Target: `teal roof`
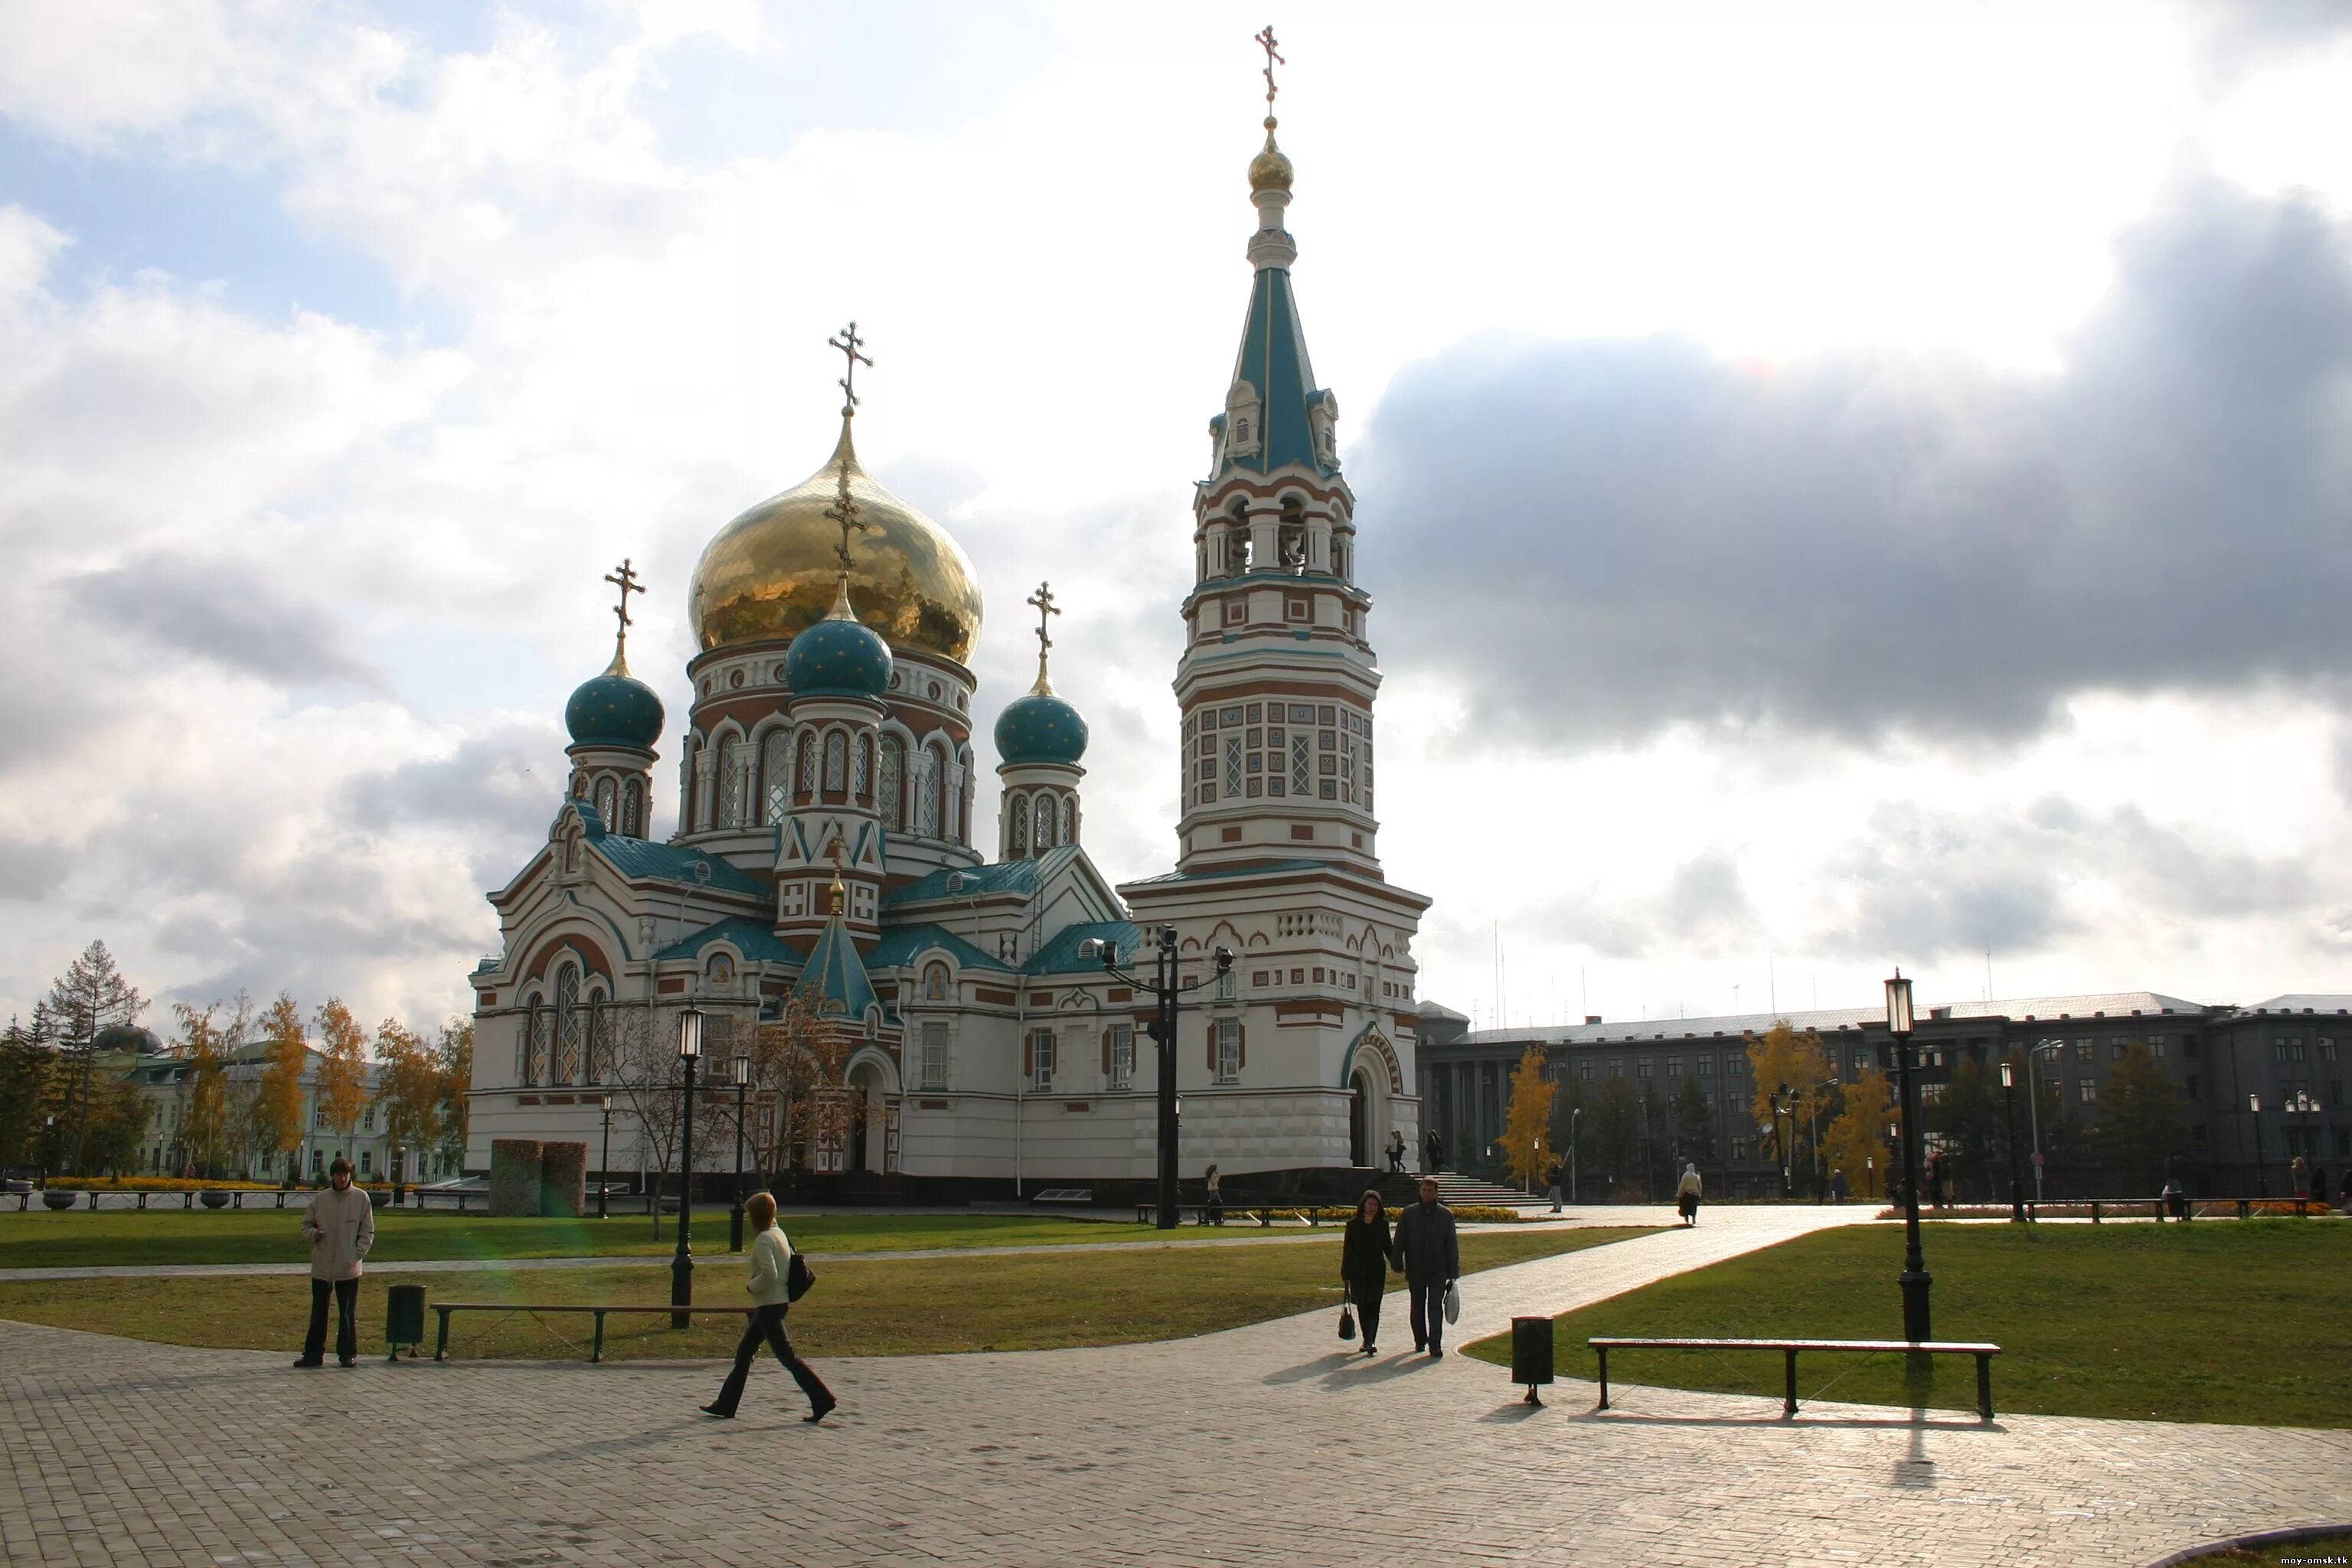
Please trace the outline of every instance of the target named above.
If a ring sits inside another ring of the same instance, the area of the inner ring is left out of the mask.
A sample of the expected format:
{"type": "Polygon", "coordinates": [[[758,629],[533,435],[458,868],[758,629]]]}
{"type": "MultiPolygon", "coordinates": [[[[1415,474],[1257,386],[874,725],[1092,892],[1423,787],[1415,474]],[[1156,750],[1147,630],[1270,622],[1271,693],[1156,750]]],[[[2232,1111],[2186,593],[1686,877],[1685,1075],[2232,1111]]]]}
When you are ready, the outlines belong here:
{"type": "Polygon", "coordinates": [[[609,744],[651,751],[665,726],[664,708],[655,691],[628,674],[616,655],[614,666],[575,689],[565,709],[565,723],[575,745],[609,744]]]}
{"type": "Polygon", "coordinates": [[[841,916],[837,911],[816,939],[795,988],[795,994],[805,999],[814,998],[814,1010],[818,1019],[837,1019],[863,1023],[869,1008],[878,1008],[881,1004],[841,916]]]}
{"type": "Polygon", "coordinates": [[[1028,974],[1056,974],[1099,972],[1102,963],[1099,958],[1080,958],[1078,944],[1091,938],[1114,942],[1124,964],[1132,966],[1145,949],[1146,938],[1142,929],[1131,921],[1081,922],[1064,929],[1031,956],[1022,968],[1028,974]]]}
{"type": "MultiPolygon", "coordinates": [[[[657,879],[709,887],[723,891],[765,896],[766,887],[720,857],[681,847],[613,835],[591,833],[590,840],[609,863],[633,880],[657,879]]],[[[581,802],[572,802],[593,822],[594,814],[581,802]]]]}
{"type": "Polygon", "coordinates": [[[1237,468],[1265,472],[1294,464],[1328,478],[1337,472],[1336,466],[1323,464],[1317,455],[1308,410],[1325,395],[1317,388],[1286,268],[1263,267],[1255,273],[1250,307],[1232,381],[1247,381],[1260,398],[1260,437],[1255,452],[1224,459],[1220,472],[1237,468]]]}
{"type": "Polygon", "coordinates": [[[888,893],[883,900],[885,907],[929,900],[972,897],[1004,892],[1025,894],[1035,891],[1047,873],[1059,868],[1078,853],[1076,845],[1059,846],[1041,857],[952,870],[934,871],[910,884],[888,893]],[[949,877],[956,876],[961,880],[950,889],[949,877]]]}
{"type": "Polygon", "coordinates": [[[961,967],[987,969],[1010,973],[1012,966],[993,957],[969,942],[936,924],[922,923],[885,930],[866,962],[875,970],[911,966],[924,954],[934,950],[945,952],[961,967]]]}
{"type": "Polygon", "coordinates": [[[710,925],[653,954],[656,960],[697,959],[709,946],[722,941],[731,944],[749,961],[800,964],[803,955],[778,938],[772,931],[761,922],[732,916],[710,925]]]}
{"type": "Polygon", "coordinates": [[[993,736],[1002,763],[1008,765],[1038,763],[1076,764],[1084,755],[1088,739],[1087,724],[1073,705],[1054,693],[1033,691],[1006,705],[994,725],[993,736]]]}

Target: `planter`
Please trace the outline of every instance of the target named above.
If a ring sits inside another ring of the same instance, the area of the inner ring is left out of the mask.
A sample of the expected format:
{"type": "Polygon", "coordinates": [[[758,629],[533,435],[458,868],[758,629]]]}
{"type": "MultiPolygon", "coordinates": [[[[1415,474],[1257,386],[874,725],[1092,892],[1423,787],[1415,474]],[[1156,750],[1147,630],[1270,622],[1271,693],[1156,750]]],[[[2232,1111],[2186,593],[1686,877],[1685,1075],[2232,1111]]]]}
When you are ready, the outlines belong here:
{"type": "Polygon", "coordinates": [[[73,1192],[49,1190],[43,1193],[43,1201],[47,1208],[53,1210],[64,1210],[71,1207],[80,1194],[73,1192]]]}
{"type": "Polygon", "coordinates": [[[199,1194],[200,1201],[206,1208],[218,1209],[227,1207],[231,1200],[228,1193],[215,1190],[205,1190],[199,1194]]]}
{"type": "Polygon", "coordinates": [[[379,1189],[372,1189],[367,1193],[373,1208],[380,1209],[388,1206],[391,1200],[390,1194],[386,1191],[379,1189]]]}

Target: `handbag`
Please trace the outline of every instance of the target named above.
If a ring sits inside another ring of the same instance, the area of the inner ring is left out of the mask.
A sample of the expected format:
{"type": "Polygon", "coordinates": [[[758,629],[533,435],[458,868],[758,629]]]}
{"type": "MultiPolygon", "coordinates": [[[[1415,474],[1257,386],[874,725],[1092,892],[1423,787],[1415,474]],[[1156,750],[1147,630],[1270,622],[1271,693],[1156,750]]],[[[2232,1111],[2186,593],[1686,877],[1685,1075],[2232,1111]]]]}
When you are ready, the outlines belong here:
{"type": "Polygon", "coordinates": [[[1344,1342],[1352,1342],[1356,1337],[1357,1332],[1351,1304],[1344,1304],[1339,1328],[1339,1338],[1344,1342]]]}
{"type": "Polygon", "coordinates": [[[798,1301],[814,1284],[814,1273],[806,1261],[804,1254],[795,1248],[790,1255],[787,1270],[786,1286],[788,1301],[798,1301]]]}
{"type": "Polygon", "coordinates": [[[1458,1322],[1461,1311],[1461,1302],[1457,1284],[1449,1283],[1444,1300],[1444,1318],[1449,1325],[1458,1322]]]}

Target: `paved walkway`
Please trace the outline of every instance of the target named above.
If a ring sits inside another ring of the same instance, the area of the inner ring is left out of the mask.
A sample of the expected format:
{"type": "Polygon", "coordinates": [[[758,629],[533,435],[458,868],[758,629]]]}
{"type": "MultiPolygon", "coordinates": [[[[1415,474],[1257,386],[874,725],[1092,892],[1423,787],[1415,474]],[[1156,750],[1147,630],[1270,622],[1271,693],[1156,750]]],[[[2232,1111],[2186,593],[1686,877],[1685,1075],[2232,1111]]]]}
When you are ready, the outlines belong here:
{"type": "MultiPolygon", "coordinates": [[[[0,1552],[10,1563],[691,1563],[1339,1564],[2134,1564],[2224,1534],[2352,1515],[2352,1434],[2008,1417],[1998,1423],[1826,1404],[1784,1424],[1777,1402],[1635,1389],[1622,1412],[1593,1413],[1589,1384],[1557,1384],[1546,1409],[1528,1410],[1498,1368],[1460,1357],[1349,1359],[1323,1312],[1165,1344],[1013,1354],[823,1362],[843,1409],[811,1429],[781,1372],[761,1366],[740,1421],[712,1423],[694,1412],[718,1383],[712,1363],[403,1363],[295,1374],[283,1356],[160,1346],[17,1324],[0,1325],[0,1552]]],[[[1833,1211],[1719,1210],[1702,1226],[1471,1277],[1459,1339],[1496,1329],[1516,1310],[1553,1310],[1845,1218],[1833,1211]]]]}

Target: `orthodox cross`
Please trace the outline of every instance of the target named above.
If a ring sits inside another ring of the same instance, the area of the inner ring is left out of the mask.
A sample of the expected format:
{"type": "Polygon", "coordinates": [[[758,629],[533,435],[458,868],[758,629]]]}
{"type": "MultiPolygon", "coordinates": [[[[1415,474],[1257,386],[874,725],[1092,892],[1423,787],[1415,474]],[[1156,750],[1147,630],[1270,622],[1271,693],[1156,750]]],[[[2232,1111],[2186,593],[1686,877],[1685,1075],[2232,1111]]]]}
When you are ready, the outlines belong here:
{"type": "Polygon", "coordinates": [[[1276,64],[1286,64],[1286,60],[1276,52],[1278,45],[1272,27],[1270,24],[1254,39],[1262,47],[1267,57],[1267,64],[1263,71],[1267,86],[1266,100],[1271,120],[1277,90],[1273,67],[1276,64]]]}
{"type": "Polygon", "coordinates": [[[1037,591],[1024,602],[1038,609],[1040,617],[1039,636],[1041,646],[1041,654],[1051,646],[1048,616],[1064,612],[1054,603],[1049,584],[1042,581],[1037,591]]]}
{"type": "Polygon", "coordinates": [[[845,395],[844,416],[850,416],[859,401],[854,392],[855,370],[860,363],[871,367],[874,362],[861,352],[865,342],[856,332],[856,323],[852,320],[843,331],[840,336],[828,338],[828,344],[843,353],[845,360],[845,374],[838,383],[845,395]]]}
{"type": "Polygon", "coordinates": [[[615,585],[619,592],[619,601],[614,609],[618,623],[616,658],[625,650],[626,630],[633,622],[626,606],[630,594],[641,594],[646,591],[639,582],[630,558],[625,559],[614,572],[605,574],[603,580],[615,585]]]}

